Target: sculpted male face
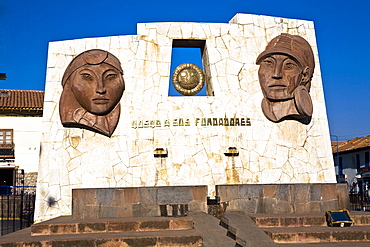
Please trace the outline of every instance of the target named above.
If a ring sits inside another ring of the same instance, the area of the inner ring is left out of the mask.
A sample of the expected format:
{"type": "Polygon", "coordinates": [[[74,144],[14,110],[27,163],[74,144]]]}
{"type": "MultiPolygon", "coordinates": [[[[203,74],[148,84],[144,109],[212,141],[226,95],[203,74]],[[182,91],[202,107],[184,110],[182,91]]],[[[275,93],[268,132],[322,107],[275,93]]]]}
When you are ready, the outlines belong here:
{"type": "Polygon", "coordinates": [[[62,81],[63,91],[60,100],[59,110],[61,121],[64,127],[82,128],[97,132],[107,136],[111,136],[117,125],[120,115],[120,100],[125,88],[122,69],[119,60],[112,54],[106,51],[96,49],[92,49],[84,52],[75,57],[68,66],[64,73],[62,81]]]}
{"type": "Polygon", "coordinates": [[[124,83],[119,71],[109,64],[102,63],[98,65],[85,65],[74,72],[71,78],[71,89],[76,99],[85,110],[97,115],[105,115],[111,111],[116,106],[120,99],[124,90],[124,83]]]}
{"type": "Polygon", "coordinates": [[[283,33],[272,39],[268,44],[265,49],[258,57],[256,62],[260,67],[258,73],[259,80],[264,97],[261,106],[264,114],[270,121],[277,122],[289,119],[293,119],[297,120],[310,119],[313,109],[311,97],[309,93],[311,85],[311,81],[315,65],[314,60],[314,56],[310,44],[300,36],[283,33]]]}
{"type": "Polygon", "coordinates": [[[301,81],[302,75],[302,67],[295,59],[290,56],[283,54],[273,54],[268,56],[262,60],[258,73],[260,83],[264,96],[272,101],[292,99],[294,97],[293,92],[297,88],[301,81]]]}

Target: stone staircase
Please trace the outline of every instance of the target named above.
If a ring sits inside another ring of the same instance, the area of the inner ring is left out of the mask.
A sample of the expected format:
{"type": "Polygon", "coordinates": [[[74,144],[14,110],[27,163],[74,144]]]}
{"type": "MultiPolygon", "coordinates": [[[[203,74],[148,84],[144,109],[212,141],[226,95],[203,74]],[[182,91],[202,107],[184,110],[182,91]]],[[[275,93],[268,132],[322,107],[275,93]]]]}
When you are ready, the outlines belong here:
{"type": "Polygon", "coordinates": [[[348,208],[349,202],[345,197],[347,188],[339,185],[314,184],[310,185],[234,185],[218,186],[220,196],[212,204],[207,201],[207,186],[148,187],[128,188],[93,188],[73,190],[72,216],[62,216],[36,224],[29,228],[0,237],[0,247],[67,247],[71,246],[116,247],[176,247],[237,247],[244,246],[262,247],[279,246],[283,247],[318,246],[370,246],[370,212],[351,212],[355,225],[351,227],[330,227],[326,226],[325,209],[337,210],[341,208],[348,208]],[[303,200],[301,194],[310,190],[310,200],[303,200]],[[207,205],[211,212],[215,217],[206,213],[207,205]],[[294,199],[281,202],[285,197],[294,199]],[[331,193],[338,199],[330,199],[331,193]]]}
{"type": "Polygon", "coordinates": [[[370,247],[370,227],[369,222],[370,218],[370,214],[366,213],[356,213],[352,215],[355,224],[351,227],[328,227],[326,221],[324,214],[297,215],[293,216],[264,216],[260,217],[256,216],[253,219],[261,229],[265,231],[274,241],[274,242],[279,244],[286,243],[333,243],[334,247],[339,242],[346,242],[349,246],[354,244],[349,242],[367,242],[366,245],[370,247]]]}
{"type": "Polygon", "coordinates": [[[279,246],[283,247],[316,246],[370,246],[370,213],[366,212],[353,212],[351,214],[355,224],[351,227],[328,227],[324,213],[274,215],[258,214],[248,215],[239,211],[226,212],[220,223],[228,229],[228,235],[232,237],[236,242],[236,246],[279,246]],[[271,243],[262,233],[269,237],[271,243]]]}
{"type": "Polygon", "coordinates": [[[227,230],[220,226],[218,219],[206,213],[207,205],[207,186],[177,186],[173,187],[102,188],[73,189],[72,216],[61,216],[35,224],[29,228],[6,235],[0,237],[0,247],[68,247],[72,246],[113,247],[202,247],[235,247],[235,241],[226,236],[227,230]]]}
{"type": "Polygon", "coordinates": [[[69,216],[62,216],[50,220],[35,224],[29,228],[10,234],[4,236],[0,238],[0,246],[10,247],[41,246],[100,246],[104,247],[117,246],[176,246],[180,247],[184,246],[195,247],[203,246],[203,241],[201,236],[194,228],[193,220],[189,217],[181,217],[177,218],[169,217],[142,217],[128,218],[76,220],[69,216]]]}
{"type": "Polygon", "coordinates": [[[0,237],[0,247],[30,247],[38,246],[42,247],[81,246],[108,247],[122,246],[129,247],[133,246],[140,247],[148,246],[207,247],[238,247],[242,246],[265,247],[279,246],[284,247],[319,246],[323,247],[340,246],[370,246],[370,212],[356,212],[352,213],[355,225],[351,227],[327,227],[324,214],[289,214],[283,215],[249,214],[239,211],[226,211],[221,221],[203,212],[190,212],[186,217],[135,217],[88,219],[74,219],[70,216],[62,216],[33,225],[29,228],[0,237]]]}

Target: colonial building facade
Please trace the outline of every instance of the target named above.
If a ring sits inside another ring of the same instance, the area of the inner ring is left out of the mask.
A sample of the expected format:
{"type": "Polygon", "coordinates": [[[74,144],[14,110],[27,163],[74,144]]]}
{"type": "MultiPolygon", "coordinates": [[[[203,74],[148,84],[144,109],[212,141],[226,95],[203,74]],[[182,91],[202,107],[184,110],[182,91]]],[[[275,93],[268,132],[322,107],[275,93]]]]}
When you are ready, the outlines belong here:
{"type": "Polygon", "coordinates": [[[23,185],[35,186],[38,168],[40,151],[41,133],[44,93],[43,91],[21,90],[14,90],[0,89],[0,181],[2,185],[23,185]],[[17,181],[17,173],[25,174],[24,181],[17,181]]]}
{"type": "Polygon", "coordinates": [[[354,184],[366,185],[366,182],[370,183],[370,176],[368,177],[370,169],[370,135],[368,136],[355,138],[344,142],[336,143],[334,142],[332,146],[333,154],[338,182],[346,182],[355,189],[359,187],[354,184]]]}

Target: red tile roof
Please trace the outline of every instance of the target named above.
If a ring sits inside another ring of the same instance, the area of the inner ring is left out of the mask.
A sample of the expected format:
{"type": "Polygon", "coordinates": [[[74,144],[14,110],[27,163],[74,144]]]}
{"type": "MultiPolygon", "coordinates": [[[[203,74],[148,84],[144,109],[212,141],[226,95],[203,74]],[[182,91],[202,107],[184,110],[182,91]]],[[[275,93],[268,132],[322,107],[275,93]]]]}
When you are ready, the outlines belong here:
{"type": "MultiPolygon", "coordinates": [[[[370,135],[368,136],[355,138],[348,141],[338,143],[338,152],[344,152],[353,151],[358,149],[369,148],[370,150],[370,135]]],[[[334,142],[332,142],[332,149],[333,153],[336,153],[337,151],[336,143],[334,142]]]]}
{"type": "Polygon", "coordinates": [[[44,96],[44,91],[24,90],[16,90],[0,89],[0,110],[43,110],[44,96]]]}

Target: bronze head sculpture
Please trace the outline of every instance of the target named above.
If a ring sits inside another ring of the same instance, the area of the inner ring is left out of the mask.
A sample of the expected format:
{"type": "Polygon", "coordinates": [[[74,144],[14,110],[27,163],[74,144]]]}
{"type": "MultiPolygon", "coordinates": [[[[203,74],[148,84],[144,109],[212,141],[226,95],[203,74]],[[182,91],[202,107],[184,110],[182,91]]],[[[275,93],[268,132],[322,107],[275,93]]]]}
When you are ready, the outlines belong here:
{"type": "Polygon", "coordinates": [[[120,114],[120,100],[125,89],[125,85],[123,77],[123,71],[119,60],[109,52],[97,49],[94,49],[83,52],[73,59],[65,71],[62,80],[63,91],[60,99],[59,110],[61,121],[64,127],[83,128],[111,137],[117,125],[120,114]]]}
{"type": "Polygon", "coordinates": [[[259,80],[264,97],[262,101],[262,109],[264,114],[270,121],[277,122],[289,119],[301,120],[308,119],[312,116],[313,107],[311,98],[309,93],[315,65],[313,52],[310,45],[306,40],[299,36],[284,33],[272,39],[268,44],[266,48],[258,57],[256,62],[260,67],[258,72],[259,80]]]}

